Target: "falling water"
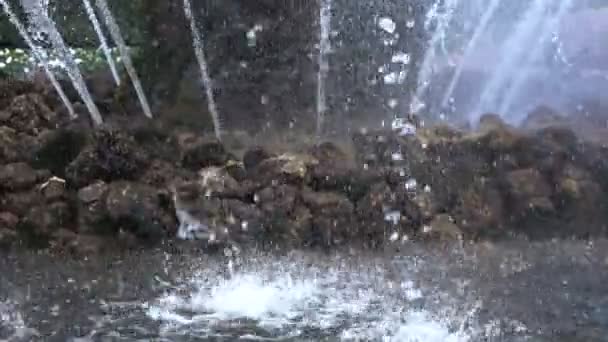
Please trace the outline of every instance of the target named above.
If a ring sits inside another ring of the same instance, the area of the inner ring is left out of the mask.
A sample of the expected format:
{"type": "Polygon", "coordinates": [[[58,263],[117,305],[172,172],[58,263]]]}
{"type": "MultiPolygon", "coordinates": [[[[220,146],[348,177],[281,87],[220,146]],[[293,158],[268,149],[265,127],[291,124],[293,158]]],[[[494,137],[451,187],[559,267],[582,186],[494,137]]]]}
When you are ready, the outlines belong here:
{"type": "Polygon", "coordinates": [[[518,72],[521,63],[528,49],[535,40],[538,31],[541,25],[551,1],[545,0],[538,0],[532,3],[521,19],[517,24],[512,35],[511,34],[500,49],[502,57],[488,82],[485,86],[475,110],[471,114],[474,122],[485,111],[494,110],[501,92],[511,80],[511,76],[518,72]]]}
{"type": "Polygon", "coordinates": [[[425,23],[425,28],[428,29],[433,18],[436,19],[437,24],[434,32],[429,42],[428,47],[425,53],[418,78],[418,86],[416,91],[415,100],[418,102],[412,110],[413,112],[417,112],[425,106],[419,102],[423,95],[424,91],[428,88],[433,71],[433,64],[435,61],[439,48],[443,48],[445,53],[445,41],[449,25],[460,0],[446,0],[445,6],[443,15],[437,13],[439,3],[434,4],[429,11],[427,15],[427,19],[425,23]]]}
{"type": "Polygon", "coordinates": [[[319,137],[322,135],[324,121],[327,109],[326,86],[326,80],[329,69],[329,62],[327,58],[331,48],[330,36],[331,22],[331,0],[322,0],[319,12],[320,18],[320,29],[318,63],[317,98],[317,125],[316,132],[319,137]]]}
{"type": "Polygon", "coordinates": [[[213,93],[212,82],[208,71],[208,67],[205,56],[204,51],[203,38],[198,27],[196,20],[193,14],[191,4],[189,0],[184,0],[184,9],[186,17],[190,22],[190,26],[192,33],[194,50],[200,69],[203,86],[206,94],[208,107],[214,126],[215,135],[218,140],[221,140],[221,123],[219,113],[215,101],[213,93]]]}
{"type": "MultiPolygon", "coordinates": [[[[525,62],[520,65],[524,65],[524,70],[529,66],[536,64],[539,60],[540,56],[551,36],[556,30],[561,20],[572,7],[573,5],[573,0],[563,0],[560,4],[555,16],[547,18],[543,26],[542,32],[534,46],[533,50],[527,55],[525,62]]],[[[509,113],[512,108],[513,102],[521,91],[521,86],[525,83],[529,76],[529,73],[525,72],[516,73],[516,77],[507,92],[499,109],[499,113],[505,114],[509,113]]]]}
{"type": "Polygon", "coordinates": [[[464,69],[465,63],[471,55],[477,45],[479,40],[485,32],[500,3],[500,0],[492,0],[485,12],[483,14],[478,25],[475,30],[470,40],[466,46],[464,54],[450,82],[441,102],[441,108],[445,108],[450,100],[453,92],[460,79],[462,73],[464,69]]]}
{"type": "Polygon", "coordinates": [[[96,0],[96,4],[102,15],[103,16],[110,34],[115,42],[117,44],[122,61],[135,89],[143,111],[145,116],[152,119],[152,113],[148,102],[143,90],[143,88],[136,71],[125,41],[124,40],[119,27],[114,18],[107,4],[106,0],[96,0]]]}
{"type": "Polygon", "coordinates": [[[75,118],[76,114],[70,101],[64,92],[61,86],[50,69],[47,60],[40,52],[32,40],[24,26],[12,10],[7,1],[8,0],[0,0],[0,4],[2,5],[5,12],[8,16],[11,23],[15,26],[25,42],[31,50],[31,52],[35,58],[42,66],[53,87],[54,87],[63,103],[66,107],[71,118],[75,118]]]}
{"type": "Polygon", "coordinates": [[[94,124],[101,125],[103,121],[99,111],[93,100],[91,95],[81,74],[79,68],[62,36],[58,31],[54,23],[48,15],[48,3],[44,3],[40,0],[23,0],[22,3],[24,9],[29,16],[33,26],[38,30],[47,34],[52,45],[55,51],[59,53],[61,60],[64,64],[67,73],[74,86],[87,108],[94,124]]]}
{"type": "Polygon", "coordinates": [[[102,30],[101,26],[94,9],[91,4],[90,0],[83,0],[83,3],[86,10],[88,16],[97,34],[104,54],[114,79],[117,85],[120,85],[120,78],[117,70],[116,65],[112,57],[111,52],[104,34],[102,30]]]}

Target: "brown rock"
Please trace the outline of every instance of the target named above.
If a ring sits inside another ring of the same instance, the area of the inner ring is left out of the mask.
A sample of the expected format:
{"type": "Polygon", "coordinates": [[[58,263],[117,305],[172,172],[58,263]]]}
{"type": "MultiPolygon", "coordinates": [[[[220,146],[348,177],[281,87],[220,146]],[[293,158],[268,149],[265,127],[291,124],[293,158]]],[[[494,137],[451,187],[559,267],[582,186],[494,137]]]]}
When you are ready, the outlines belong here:
{"type": "Polygon", "coordinates": [[[265,188],[257,192],[254,196],[254,201],[264,212],[283,215],[287,217],[293,211],[298,193],[298,191],[296,187],[288,185],[277,185],[279,186],[265,188]]]}
{"type": "Polygon", "coordinates": [[[79,190],[77,195],[80,202],[84,204],[89,204],[96,201],[101,201],[105,199],[105,196],[108,190],[108,186],[104,181],[100,181],[85,187],[79,190]]]}
{"type": "Polygon", "coordinates": [[[246,171],[250,171],[254,169],[262,162],[267,159],[271,158],[276,157],[262,147],[255,147],[245,152],[243,156],[244,167],[246,171]]]}
{"type": "Polygon", "coordinates": [[[462,241],[464,236],[462,230],[455,224],[450,216],[446,214],[441,214],[436,216],[429,224],[423,227],[423,232],[429,236],[439,239],[441,241],[462,241]]]}
{"type": "Polygon", "coordinates": [[[38,175],[35,170],[25,163],[14,163],[0,166],[0,188],[11,190],[19,190],[28,189],[34,186],[38,179],[38,175]]]}
{"type": "Polygon", "coordinates": [[[0,212],[0,229],[2,229],[15,230],[19,221],[19,218],[15,215],[9,212],[0,212]]]}
{"type": "Polygon", "coordinates": [[[149,186],[142,184],[130,182],[116,182],[109,185],[109,189],[105,202],[108,217],[116,226],[116,228],[123,228],[141,238],[156,240],[166,235],[169,228],[167,225],[168,221],[165,216],[166,214],[161,206],[158,190],[149,186]]]}
{"type": "Polygon", "coordinates": [[[525,211],[529,209],[537,209],[543,211],[553,212],[555,209],[550,199],[552,192],[551,187],[541,173],[534,169],[525,169],[508,172],[506,179],[513,206],[514,204],[516,210],[521,210],[525,211]]]}
{"type": "Polygon", "coordinates": [[[58,200],[66,199],[67,193],[65,186],[65,180],[57,177],[51,177],[51,178],[41,185],[40,184],[40,189],[44,198],[45,198],[47,202],[50,202],[58,200]]]}

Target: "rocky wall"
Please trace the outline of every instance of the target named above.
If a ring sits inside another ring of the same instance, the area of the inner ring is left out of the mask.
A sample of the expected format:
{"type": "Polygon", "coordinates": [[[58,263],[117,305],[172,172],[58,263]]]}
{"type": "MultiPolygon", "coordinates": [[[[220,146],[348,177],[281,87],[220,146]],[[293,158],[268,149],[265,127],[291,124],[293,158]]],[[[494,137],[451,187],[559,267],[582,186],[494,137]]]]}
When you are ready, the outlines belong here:
{"type": "Polygon", "coordinates": [[[68,121],[49,91],[38,85],[4,79],[0,83],[0,241],[7,246],[20,242],[62,250],[93,252],[117,245],[137,246],[176,238],[199,239],[201,244],[220,246],[227,243],[258,246],[327,247],[346,244],[373,247],[413,240],[463,240],[500,239],[518,236],[540,239],[559,237],[583,238],[606,235],[608,219],[608,148],[599,140],[592,142],[579,138],[570,127],[547,110],[533,112],[523,127],[518,129],[504,125],[496,115],[483,116],[479,131],[471,132],[442,125],[418,128],[415,134],[391,130],[364,131],[354,134],[347,148],[337,143],[296,141],[293,150],[274,150],[240,132],[228,132],[224,144],[186,127],[171,126],[161,120],[151,121],[139,116],[109,115],[105,126],[94,131],[84,120],[68,121]]]}

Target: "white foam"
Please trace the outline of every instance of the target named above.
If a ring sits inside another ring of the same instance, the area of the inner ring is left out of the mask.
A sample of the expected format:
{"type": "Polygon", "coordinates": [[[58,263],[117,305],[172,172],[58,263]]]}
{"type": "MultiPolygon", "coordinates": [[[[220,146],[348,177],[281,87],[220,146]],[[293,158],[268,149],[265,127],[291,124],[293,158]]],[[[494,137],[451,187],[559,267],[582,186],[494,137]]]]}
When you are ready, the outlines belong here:
{"type": "Polygon", "coordinates": [[[0,301],[0,337],[7,338],[1,341],[11,342],[16,341],[28,341],[35,336],[39,336],[35,330],[27,327],[21,313],[18,310],[17,305],[10,301],[0,301]],[[8,332],[11,335],[7,335],[8,332]]]}
{"type": "MultiPolygon", "coordinates": [[[[301,337],[303,331],[320,331],[322,336],[339,336],[343,341],[360,340],[373,340],[413,342],[423,341],[427,342],[468,342],[468,334],[450,331],[450,321],[446,321],[417,305],[414,310],[413,305],[424,296],[424,290],[415,288],[413,280],[405,279],[395,287],[392,280],[387,280],[384,269],[378,267],[351,269],[339,264],[323,269],[301,262],[291,260],[268,262],[262,260],[255,266],[244,267],[231,277],[223,277],[215,270],[198,272],[185,286],[191,290],[177,289],[148,305],[148,315],[152,318],[161,321],[163,334],[172,335],[185,331],[200,337],[218,336],[221,329],[224,333],[227,324],[237,332],[239,324],[255,325],[268,333],[258,337],[301,337]]],[[[251,337],[251,329],[243,329],[243,336],[251,337]]]]}

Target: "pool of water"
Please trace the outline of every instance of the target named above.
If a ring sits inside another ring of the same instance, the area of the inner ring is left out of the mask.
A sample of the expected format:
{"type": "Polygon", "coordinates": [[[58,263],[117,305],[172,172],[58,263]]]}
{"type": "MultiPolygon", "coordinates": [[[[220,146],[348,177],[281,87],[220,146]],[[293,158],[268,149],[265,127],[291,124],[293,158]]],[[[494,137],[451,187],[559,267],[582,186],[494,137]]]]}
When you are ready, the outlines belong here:
{"type": "Polygon", "coordinates": [[[209,255],[191,245],[174,245],[151,250],[86,258],[63,257],[28,251],[4,253],[0,261],[0,341],[284,341],[401,341],[405,342],[518,341],[608,341],[608,242],[601,240],[592,242],[562,241],[535,243],[520,241],[453,246],[410,243],[377,251],[337,250],[332,252],[294,251],[288,253],[230,252],[231,256],[209,255]]]}

